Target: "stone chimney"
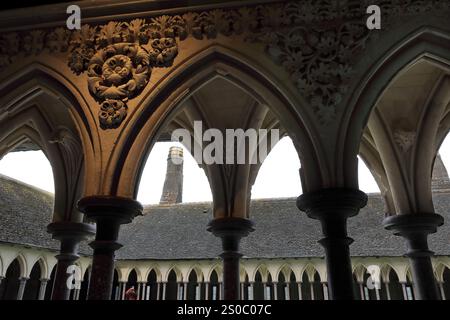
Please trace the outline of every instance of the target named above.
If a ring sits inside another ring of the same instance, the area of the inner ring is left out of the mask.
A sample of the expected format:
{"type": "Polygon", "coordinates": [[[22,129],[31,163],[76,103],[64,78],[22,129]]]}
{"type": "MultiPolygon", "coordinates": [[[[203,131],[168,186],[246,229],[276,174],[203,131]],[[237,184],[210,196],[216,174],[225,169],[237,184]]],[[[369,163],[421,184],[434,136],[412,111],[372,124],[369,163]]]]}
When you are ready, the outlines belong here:
{"type": "Polygon", "coordinates": [[[447,171],[439,154],[436,157],[432,174],[432,180],[431,187],[432,191],[441,191],[450,190],[450,179],[447,171]]]}
{"type": "Polygon", "coordinates": [[[183,202],[182,201],[183,179],[183,149],[175,146],[170,148],[167,160],[167,168],[165,180],[160,202],[161,205],[169,205],[183,202]]]}

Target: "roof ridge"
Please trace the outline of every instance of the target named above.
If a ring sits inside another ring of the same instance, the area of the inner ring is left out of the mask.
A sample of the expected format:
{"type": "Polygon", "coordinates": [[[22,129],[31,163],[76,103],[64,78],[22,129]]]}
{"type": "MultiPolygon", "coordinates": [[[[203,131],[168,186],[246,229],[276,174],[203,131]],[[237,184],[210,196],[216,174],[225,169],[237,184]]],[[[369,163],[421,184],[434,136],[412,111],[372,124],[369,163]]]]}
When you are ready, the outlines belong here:
{"type": "Polygon", "coordinates": [[[5,180],[27,188],[40,193],[46,196],[48,196],[54,199],[54,194],[50,192],[35,186],[22,181],[12,177],[0,173],[0,180],[5,180]]]}

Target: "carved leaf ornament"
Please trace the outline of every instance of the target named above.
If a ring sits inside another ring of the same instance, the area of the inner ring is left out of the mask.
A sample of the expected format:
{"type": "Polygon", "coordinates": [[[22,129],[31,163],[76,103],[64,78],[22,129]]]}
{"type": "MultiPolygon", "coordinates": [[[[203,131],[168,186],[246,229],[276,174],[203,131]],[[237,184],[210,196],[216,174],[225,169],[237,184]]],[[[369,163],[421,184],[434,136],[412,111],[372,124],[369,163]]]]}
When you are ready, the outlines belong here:
{"type": "MultiPolygon", "coordinates": [[[[13,32],[0,35],[0,70],[15,61],[20,54],[37,55],[46,50],[50,52],[68,52],[68,65],[75,74],[79,75],[86,72],[88,79],[88,87],[91,94],[100,105],[99,120],[102,128],[107,129],[119,127],[127,113],[127,101],[139,95],[148,83],[153,68],[170,67],[178,53],[178,41],[183,41],[189,36],[199,39],[214,39],[220,34],[227,36],[244,34],[245,41],[262,43],[269,57],[284,68],[301,95],[307,100],[320,123],[326,126],[335,119],[339,111],[338,107],[349,89],[349,84],[354,72],[352,66],[358,55],[363,51],[368,40],[375,33],[366,27],[366,9],[369,4],[359,0],[336,1],[332,0],[304,0],[290,2],[186,13],[178,15],[162,15],[145,20],[137,19],[127,22],[112,22],[96,26],[83,25],[80,30],[70,31],[64,28],[35,30],[27,32],[13,32]]],[[[449,16],[450,0],[384,0],[369,2],[379,3],[383,13],[383,29],[387,29],[394,22],[409,16],[432,12],[437,15],[449,16]]]]}

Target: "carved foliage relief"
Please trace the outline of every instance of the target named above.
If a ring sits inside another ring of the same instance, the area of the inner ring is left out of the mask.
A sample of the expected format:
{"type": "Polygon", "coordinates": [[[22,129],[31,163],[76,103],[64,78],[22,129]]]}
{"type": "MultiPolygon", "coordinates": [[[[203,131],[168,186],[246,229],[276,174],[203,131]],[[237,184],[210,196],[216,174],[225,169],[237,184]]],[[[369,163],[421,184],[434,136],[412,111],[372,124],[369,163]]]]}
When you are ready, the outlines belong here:
{"type": "Polygon", "coordinates": [[[366,7],[379,1],[387,27],[394,20],[431,11],[446,15],[450,8],[448,0],[394,0],[372,1],[348,0],[344,1],[324,0],[305,0],[273,4],[187,13],[176,15],[166,15],[145,19],[137,19],[127,22],[110,22],[104,25],[92,26],[84,25],[81,30],[72,32],[62,28],[51,30],[35,30],[23,33],[14,32],[0,35],[0,69],[15,61],[20,54],[36,55],[45,50],[52,52],[68,52],[68,65],[75,74],[87,73],[89,92],[100,103],[99,120],[103,129],[118,127],[126,116],[128,100],[134,98],[145,88],[151,76],[152,68],[170,67],[178,53],[178,42],[190,36],[200,40],[214,38],[218,35],[230,36],[243,34],[246,41],[262,43],[268,56],[285,69],[301,95],[306,98],[320,123],[326,125],[336,118],[339,111],[338,107],[349,88],[349,83],[354,72],[352,68],[357,55],[363,51],[368,39],[377,32],[368,30],[366,26],[366,7]]]}

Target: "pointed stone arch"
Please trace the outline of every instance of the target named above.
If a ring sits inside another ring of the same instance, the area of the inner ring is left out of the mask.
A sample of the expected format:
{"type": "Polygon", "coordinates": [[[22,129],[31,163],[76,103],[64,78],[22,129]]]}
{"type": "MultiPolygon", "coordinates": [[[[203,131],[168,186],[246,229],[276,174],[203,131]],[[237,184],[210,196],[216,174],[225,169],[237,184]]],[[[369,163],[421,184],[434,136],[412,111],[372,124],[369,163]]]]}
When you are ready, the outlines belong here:
{"type": "Polygon", "coordinates": [[[159,135],[182,102],[193,92],[212,79],[219,77],[235,83],[256,95],[258,101],[266,101],[265,105],[270,105],[280,111],[276,114],[280,118],[298,150],[302,149],[301,158],[309,172],[315,172],[317,177],[321,177],[317,165],[321,161],[313,147],[300,113],[294,102],[296,98],[283,91],[281,84],[276,90],[273,83],[255,66],[241,57],[236,57],[236,53],[218,46],[208,48],[187,61],[179,69],[172,72],[159,87],[157,92],[153,92],[142,99],[139,114],[134,115],[135,121],[127,126],[126,141],[122,141],[121,148],[116,155],[117,166],[112,173],[113,177],[111,193],[131,197],[135,197],[141,171],[145,162],[146,156],[159,135]],[[132,169],[127,171],[123,164],[128,163],[132,162],[136,165],[126,166],[132,169]],[[135,187],[130,189],[130,184],[135,187]],[[251,89],[248,83],[252,84],[251,89]]]}
{"type": "Polygon", "coordinates": [[[38,145],[50,161],[55,179],[55,188],[56,196],[54,221],[72,220],[72,214],[76,215],[73,219],[80,221],[81,217],[75,208],[75,203],[85,189],[85,172],[91,171],[94,176],[95,168],[87,168],[95,164],[93,153],[93,139],[87,104],[80,103],[81,95],[76,90],[63,76],[43,65],[36,63],[26,67],[10,78],[0,83],[0,109],[2,113],[0,120],[3,129],[0,138],[0,156],[27,140],[31,140],[34,144],[38,145]],[[85,160],[91,160],[86,168],[85,160]]]}
{"type": "Polygon", "coordinates": [[[342,152],[337,152],[341,155],[341,162],[349,164],[343,166],[344,170],[344,179],[348,181],[353,181],[357,182],[356,171],[356,155],[359,153],[360,143],[355,137],[361,137],[370,115],[376,104],[386,88],[386,82],[393,79],[403,70],[418,61],[423,60],[431,61],[432,64],[443,66],[447,68],[450,64],[448,58],[450,55],[450,47],[448,46],[450,34],[440,29],[422,26],[409,31],[408,35],[402,39],[391,40],[393,45],[385,51],[384,50],[371,67],[369,72],[365,72],[354,93],[350,103],[350,107],[346,111],[342,126],[345,129],[341,131],[339,138],[342,142],[342,152]]]}

